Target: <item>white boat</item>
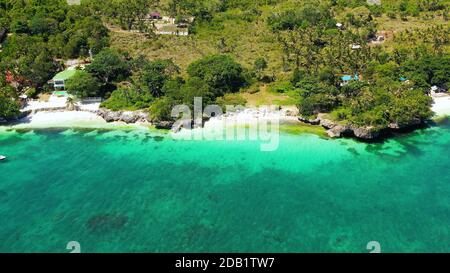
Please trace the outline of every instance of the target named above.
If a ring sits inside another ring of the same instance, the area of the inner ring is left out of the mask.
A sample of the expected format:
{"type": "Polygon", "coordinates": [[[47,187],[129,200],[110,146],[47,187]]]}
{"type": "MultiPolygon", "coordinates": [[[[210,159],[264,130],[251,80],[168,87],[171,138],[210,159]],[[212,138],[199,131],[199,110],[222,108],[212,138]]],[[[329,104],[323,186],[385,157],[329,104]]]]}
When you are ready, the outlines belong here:
{"type": "Polygon", "coordinates": [[[6,158],[6,156],[0,155],[0,161],[7,159],[6,158]]]}

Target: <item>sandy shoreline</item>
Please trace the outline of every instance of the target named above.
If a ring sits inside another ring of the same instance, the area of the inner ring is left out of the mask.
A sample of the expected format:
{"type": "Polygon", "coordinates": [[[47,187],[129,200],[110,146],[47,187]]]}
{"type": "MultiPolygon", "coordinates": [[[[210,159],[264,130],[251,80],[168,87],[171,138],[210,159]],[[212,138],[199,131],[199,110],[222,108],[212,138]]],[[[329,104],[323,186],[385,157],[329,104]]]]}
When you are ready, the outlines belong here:
{"type": "MultiPolygon", "coordinates": [[[[15,129],[40,128],[58,128],[74,127],[97,128],[124,126],[137,127],[147,126],[150,124],[134,123],[127,124],[123,122],[114,122],[108,123],[101,117],[93,112],[83,111],[42,111],[28,116],[18,121],[17,123],[2,127],[9,127],[15,129]]],[[[226,114],[216,118],[212,118],[205,123],[205,127],[213,127],[217,124],[226,121],[230,124],[243,125],[255,122],[258,120],[278,120],[282,123],[298,123],[298,119],[293,116],[288,116],[280,111],[272,111],[257,109],[251,109],[249,108],[237,113],[226,114]]]]}
{"type": "Polygon", "coordinates": [[[441,96],[437,96],[433,97],[434,101],[432,108],[432,111],[435,112],[437,117],[448,116],[450,116],[450,95],[439,95],[441,96]]]}
{"type": "Polygon", "coordinates": [[[93,128],[97,129],[132,128],[143,128],[143,125],[138,123],[134,124],[127,124],[120,122],[115,122],[109,123],[99,116],[92,112],[78,111],[59,111],[55,112],[39,112],[29,116],[12,125],[2,126],[12,129],[35,129],[58,128],[93,128]]]}
{"type": "MultiPolygon", "coordinates": [[[[108,123],[103,118],[92,112],[84,111],[59,111],[55,112],[38,112],[25,118],[14,124],[0,127],[15,129],[34,129],[57,128],[110,128],[112,129],[120,127],[135,128],[148,128],[150,124],[143,124],[139,123],[133,124],[128,124],[121,122],[116,122],[108,123]]],[[[224,121],[230,123],[237,125],[243,125],[255,122],[258,120],[279,120],[281,124],[294,124],[298,123],[298,119],[294,116],[288,115],[282,111],[272,111],[265,109],[248,108],[237,113],[226,114],[220,117],[210,119],[205,125],[205,129],[213,129],[213,127],[221,127],[224,121]]],[[[436,113],[436,117],[450,116],[450,95],[442,95],[433,97],[434,102],[432,106],[432,111],[436,113]]]]}

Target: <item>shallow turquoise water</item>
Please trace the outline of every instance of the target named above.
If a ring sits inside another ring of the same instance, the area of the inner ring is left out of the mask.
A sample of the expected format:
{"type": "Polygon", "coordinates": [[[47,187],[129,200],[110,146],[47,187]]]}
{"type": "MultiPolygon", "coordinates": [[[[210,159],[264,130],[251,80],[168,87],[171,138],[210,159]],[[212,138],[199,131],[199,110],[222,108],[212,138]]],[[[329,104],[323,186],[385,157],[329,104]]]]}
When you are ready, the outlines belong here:
{"type": "Polygon", "coordinates": [[[279,148],[274,152],[260,152],[258,143],[254,141],[176,141],[166,136],[158,136],[153,132],[129,131],[57,130],[0,133],[0,154],[9,155],[8,161],[0,163],[0,252],[68,252],[65,245],[70,241],[80,241],[82,252],[366,252],[367,241],[379,241],[383,252],[450,252],[450,126],[443,125],[395,138],[381,144],[368,144],[347,140],[328,140],[312,135],[282,135],[279,148]]]}

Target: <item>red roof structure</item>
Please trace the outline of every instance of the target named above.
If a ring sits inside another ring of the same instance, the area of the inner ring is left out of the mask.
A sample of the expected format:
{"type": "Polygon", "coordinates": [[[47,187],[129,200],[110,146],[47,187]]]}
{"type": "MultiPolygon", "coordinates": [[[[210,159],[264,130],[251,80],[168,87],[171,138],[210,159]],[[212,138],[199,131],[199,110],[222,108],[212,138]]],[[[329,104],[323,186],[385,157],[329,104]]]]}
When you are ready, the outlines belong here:
{"type": "Polygon", "coordinates": [[[158,12],[151,12],[150,15],[150,17],[154,19],[158,19],[162,18],[161,14],[158,12]]]}

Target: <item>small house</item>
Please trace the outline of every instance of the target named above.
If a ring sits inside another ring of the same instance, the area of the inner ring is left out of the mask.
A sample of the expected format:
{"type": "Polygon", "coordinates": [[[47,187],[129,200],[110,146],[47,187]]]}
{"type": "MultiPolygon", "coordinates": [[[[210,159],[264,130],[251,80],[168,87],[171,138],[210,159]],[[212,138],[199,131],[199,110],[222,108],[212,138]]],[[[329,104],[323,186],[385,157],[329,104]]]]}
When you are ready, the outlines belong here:
{"type": "Polygon", "coordinates": [[[73,69],[69,69],[58,73],[58,74],[55,75],[51,81],[49,81],[49,84],[53,84],[54,90],[57,91],[64,91],[65,89],[65,84],[67,80],[71,78],[76,74],[77,70],[73,69]]]}
{"type": "Polygon", "coordinates": [[[353,75],[355,76],[347,75],[343,75],[341,78],[341,82],[342,80],[341,86],[347,85],[350,81],[358,81],[359,79],[359,78],[358,74],[353,75]]]}
{"type": "Polygon", "coordinates": [[[161,20],[162,18],[161,14],[158,12],[153,12],[149,14],[150,19],[155,20],[161,20]]]}
{"type": "Polygon", "coordinates": [[[169,35],[184,36],[188,36],[189,34],[189,29],[187,28],[179,28],[175,25],[166,25],[162,26],[159,26],[161,27],[157,28],[156,34],[163,35],[169,35]]]}

